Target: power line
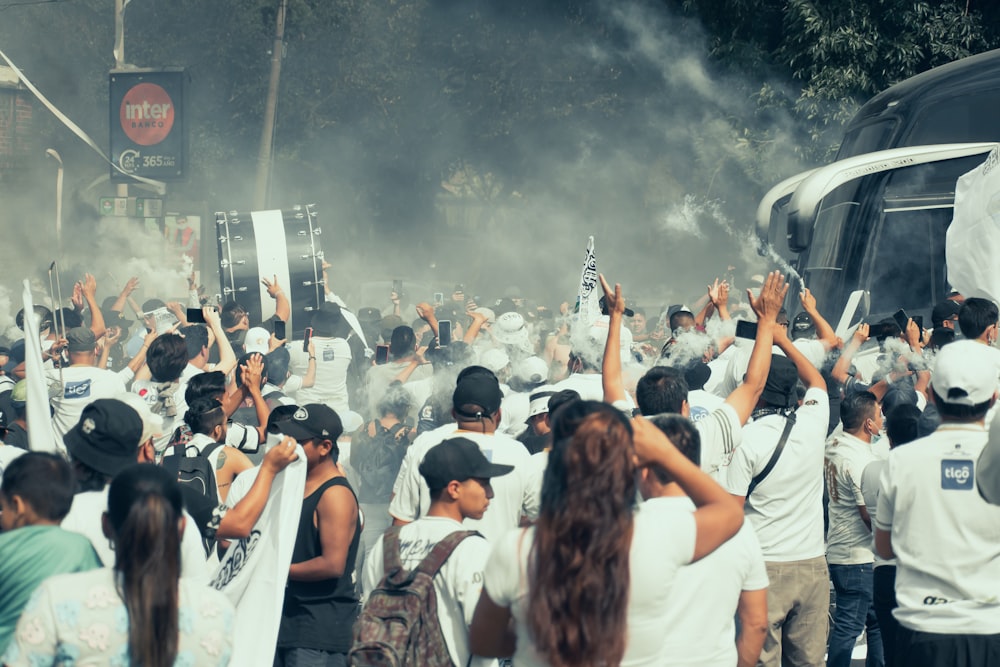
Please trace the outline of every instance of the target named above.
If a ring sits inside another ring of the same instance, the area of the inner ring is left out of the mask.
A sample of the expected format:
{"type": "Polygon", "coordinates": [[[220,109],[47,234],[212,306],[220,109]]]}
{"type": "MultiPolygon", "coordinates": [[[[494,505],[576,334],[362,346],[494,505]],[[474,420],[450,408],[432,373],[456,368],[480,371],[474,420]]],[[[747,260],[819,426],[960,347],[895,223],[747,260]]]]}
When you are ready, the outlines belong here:
{"type": "Polygon", "coordinates": [[[21,2],[15,2],[4,4],[0,4],[0,11],[13,7],[47,4],[66,2],[68,0],[26,0],[21,2]]]}

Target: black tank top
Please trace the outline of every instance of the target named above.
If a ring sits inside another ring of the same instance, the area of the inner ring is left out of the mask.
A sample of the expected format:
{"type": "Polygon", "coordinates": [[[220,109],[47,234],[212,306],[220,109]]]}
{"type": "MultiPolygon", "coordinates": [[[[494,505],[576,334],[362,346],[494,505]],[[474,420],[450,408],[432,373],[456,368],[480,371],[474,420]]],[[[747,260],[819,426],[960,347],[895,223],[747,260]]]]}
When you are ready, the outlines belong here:
{"type": "MultiPolygon", "coordinates": [[[[277,643],[279,648],[305,648],[345,654],[351,646],[353,624],[358,615],[359,605],[353,580],[361,532],[361,519],[359,513],[343,576],[321,581],[288,581],[277,643]]],[[[347,480],[340,476],[327,481],[303,501],[296,540],[293,550],[292,563],[304,562],[322,554],[319,531],[313,524],[313,518],[320,499],[325,491],[334,486],[343,486],[354,492],[347,480]]]]}
{"type": "MultiPolygon", "coordinates": [[[[353,578],[362,529],[360,511],[356,523],[355,532],[349,548],[344,574],[340,577],[317,581],[288,581],[288,593],[299,601],[339,600],[357,602],[357,597],[353,578]]],[[[322,552],[319,530],[314,524],[314,516],[321,497],[330,488],[336,486],[346,487],[357,499],[349,482],[343,477],[335,477],[325,482],[304,500],[291,562],[298,563],[320,556],[322,552]]]]}

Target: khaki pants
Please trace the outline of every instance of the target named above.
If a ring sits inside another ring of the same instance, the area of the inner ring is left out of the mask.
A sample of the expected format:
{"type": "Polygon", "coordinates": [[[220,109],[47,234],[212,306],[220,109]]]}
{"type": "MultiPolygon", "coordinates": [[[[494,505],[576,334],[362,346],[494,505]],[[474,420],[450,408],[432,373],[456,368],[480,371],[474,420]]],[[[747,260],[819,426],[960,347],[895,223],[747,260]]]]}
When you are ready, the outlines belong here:
{"type": "Polygon", "coordinates": [[[767,599],[769,628],[758,663],[759,667],[822,667],[825,663],[826,644],[829,626],[828,614],[830,601],[828,572],[825,557],[789,562],[765,562],[769,580],[767,599]]]}

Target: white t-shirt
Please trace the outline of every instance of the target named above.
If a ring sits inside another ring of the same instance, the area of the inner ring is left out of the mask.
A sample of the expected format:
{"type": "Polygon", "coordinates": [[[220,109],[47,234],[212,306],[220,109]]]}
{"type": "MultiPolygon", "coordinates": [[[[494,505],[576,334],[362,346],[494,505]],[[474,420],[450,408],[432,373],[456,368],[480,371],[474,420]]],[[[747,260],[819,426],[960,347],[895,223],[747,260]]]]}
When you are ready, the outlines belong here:
{"type": "MultiPolygon", "coordinates": [[[[491,550],[488,542],[481,537],[469,536],[459,543],[433,580],[440,626],[453,663],[465,667],[470,657],[468,630],[483,584],[483,572],[491,550]]],[[[461,523],[446,517],[424,517],[402,527],[400,534],[401,565],[409,571],[416,567],[442,539],[453,532],[467,529],[461,523]]],[[[378,586],[384,576],[384,539],[378,539],[366,556],[362,579],[365,597],[378,586]]],[[[484,666],[497,664],[491,659],[475,658],[471,664],[484,666]]]]}
{"type": "MultiPolygon", "coordinates": [[[[352,359],[350,344],[344,338],[325,338],[313,336],[316,359],[315,381],[312,387],[303,387],[296,392],[296,399],[300,405],[312,403],[323,403],[342,414],[350,409],[347,384],[347,375],[352,359]]],[[[300,345],[290,346],[291,361],[298,374],[304,375],[308,362],[308,353],[303,352],[300,345]]]]}
{"type": "Polygon", "coordinates": [[[724,402],[721,406],[699,421],[694,422],[695,428],[699,431],[701,446],[701,452],[700,463],[702,470],[716,478],[721,467],[728,464],[737,446],[741,443],[743,427],[734,407],[724,402]]]}
{"type": "Polygon", "coordinates": [[[479,531],[492,543],[507,531],[519,526],[521,514],[527,514],[532,510],[528,505],[532,497],[526,474],[528,463],[531,456],[522,443],[502,434],[491,435],[459,430],[452,423],[449,434],[448,429],[439,429],[423,434],[409,447],[405,458],[410,462],[401,468],[394,488],[395,494],[390,503],[389,512],[393,517],[406,521],[413,521],[425,514],[430,505],[430,494],[426,483],[419,471],[419,466],[428,451],[443,440],[450,437],[463,437],[475,442],[490,462],[514,466],[514,470],[506,475],[491,479],[494,496],[481,520],[466,519],[463,523],[466,527],[479,531]]]}
{"type": "Polygon", "coordinates": [[[861,518],[858,508],[866,505],[862,487],[862,476],[866,467],[877,458],[872,451],[871,445],[844,431],[828,439],[825,455],[825,475],[828,498],[829,526],[827,536],[827,559],[830,564],[846,565],[872,563],[874,559],[872,548],[872,533],[861,518]]]}
{"type": "Polygon", "coordinates": [[[526,504],[525,515],[532,522],[537,520],[545,471],[548,464],[549,454],[549,450],[543,450],[531,456],[527,466],[527,475],[529,495],[529,500],[526,504]]]}
{"type": "MultiPolygon", "coordinates": [[[[796,422],[790,433],[782,454],[768,476],[760,483],[746,502],[745,515],[753,523],[766,561],[789,562],[824,556],[823,515],[824,451],[829,415],[828,395],[824,389],[812,388],[806,392],[803,404],[796,412],[796,422]]],[[[769,415],[744,426],[743,443],[735,449],[731,463],[719,471],[721,485],[733,495],[746,496],[751,480],[765,468],[777,445],[786,421],[781,415],[769,415]]]]}
{"type": "MultiPolygon", "coordinates": [[[[558,392],[567,389],[577,390],[582,400],[604,401],[604,395],[602,373],[574,373],[554,386],[553,391],[558,392]]],[[[626,392],[625,402],[629,410],[635,409],[635,403],[626,392]]]]}
{"type": "MultiPolygon", "coordinates": [[[[102,525],[102,514],[107,511],[109,486],[105,486],[103,490],[78,493],[74,496],[70,511],[60,524],[63,529],[81,534],[89,539],[105,567],[112,567],[115,563],[115,553],[109,539],[104,535],[102,525]]],[[[209,578],[205,551],[197,525],[194,519],[185,512],[186,521],[181,543],[182,561],[181,576],[186,579],[194,579],[207,585],[209,578]]]]}
{"type": "Polygon", "coordinates": [[[876,458],[865,467],[861,479],[861,489],[873,528],[871,539],[871,547],[873,554],[875,567],[886,565],[895,565],[895,559],[883,559],[877,554],[874,537],[874,528],[877,516],[877,507],[881,475],[887,463],[886,459],[876,458]]]}
{"type": "MultiPolygon", "coordinates": [[[[669,614],[669,595],[681,567],[689,563],[693,557],[696,531],[693,513],[689,510],[672,506],[643,503],[636,509],[630,551],[630,574],[627,619],[627,642],[622,667],[660,667],[671,662],[664,650],[664,632],[669,614]]],[[[516,627],[517,647],[512,661],[519,667],[544,667],[548,664],[536,652],[526,620],[527,615],[529,555],[532,548],[535,527],[508,532],[493,548],[485,572],[485,589],[491,600],[501,606],[510,608],[516,627]]]]}
{"type": "Polygon", "coordinates": [[[78,423],[84,408],[97,399],[113,398],[126,391],[125,384],[116,372],[91,366],[70,366],[62,369],[62,385],[60,386],[60,375],[58,370],[47,372],[48,383],[55,391],[49,400],[53,409],[52,422],[57,439],[61,444],[63,436],[78,423]]]}
{"type": "MultiPolygon", "coordinates": [[[[741,592],[766,589],[769,583],[763,556],[751,523],[746,520],[737,534],[725,542],[709,555],[680,569],[668,598],[667,620],[663,627],[666,638],[665,654],[671,656],[684,656],[684,664],[693,667],[706,667],[718,665],[735,665],[737,661],[735,617],[741,592]]],[[[677,507],[692,512],[697,508],[688,497],[665,497],[647,500],[645,505],[660,504],[677,507]]]]}
{"type": "MultiPolygon", "coordinates": [[[[168,416],[161,413],[162,423],[162,433],[154,439],[154,446],[157,452],[162,453],[170,441],[176,428],[184,423],[184,417],[188,407],[185,398],[187,386],[186,382],[180,382],[173,394],[174,405],[176,412],[174,416],[168,416]]],[[[156,387],[159,383],[148,380],[140,380],[133,383],[132,391],[144,399],[151,408],[155,406],[159,397],[156,387]]]]}
{"type": "Polygon", "coordinates": [[[725,399],[721,397],[703,390],[691,390],[688,394],[688,400],[691,421],[698,422],[708,417],[709,414],[723,405],[725,399]]]}
{"type": "Polygon", "coordinates": [[[903,626],[920,632],[950,634],[996,634],[1000,628],[1000,507],[989,505],[979,494],[975,480],[976,463],[987,439],[987,431],[978,424],[945,424],[930,435],[892,450],[882,474],[875,527],[890,532],[892,547],[897,559],[896,594],[898,606],[893,615],[903,626]]]}

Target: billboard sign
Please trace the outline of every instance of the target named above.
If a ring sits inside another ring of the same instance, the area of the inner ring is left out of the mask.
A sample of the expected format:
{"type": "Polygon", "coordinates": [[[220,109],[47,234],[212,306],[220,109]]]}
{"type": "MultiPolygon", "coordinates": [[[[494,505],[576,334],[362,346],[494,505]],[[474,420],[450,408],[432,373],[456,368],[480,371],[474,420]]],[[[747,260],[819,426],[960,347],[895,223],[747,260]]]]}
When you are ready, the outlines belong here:
{"type": "MultiPolygon", "coordinates": [[[[131,71],[110,73],[110,155],[113,163],[129,174],[160,180],[177,180],[183,177],[184,167],[183,94],[183,71],[131,71]]],[[[128,181],[128,177],[113,169],[111,173],[112,181],[128,181]]]]}

